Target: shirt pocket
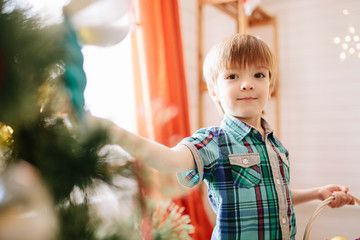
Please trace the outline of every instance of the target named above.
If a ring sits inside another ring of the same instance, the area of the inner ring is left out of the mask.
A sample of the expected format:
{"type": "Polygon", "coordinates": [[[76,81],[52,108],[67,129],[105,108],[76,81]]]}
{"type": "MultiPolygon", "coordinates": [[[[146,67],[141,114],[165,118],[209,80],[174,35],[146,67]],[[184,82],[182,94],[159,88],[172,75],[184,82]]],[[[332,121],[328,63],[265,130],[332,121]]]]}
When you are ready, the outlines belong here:
{"type": "Polygon", "coordinates": [[[235,186],[238,186],[244,188],[251,188],[257,185],[261,182],[262,177],[260,167],[260,157],[258,153],[249,153],[245,154],[235,154],[229,155],[229,160],[231,165],[232,177],[235,186]]]}
{"type": "Polygon", "coordinates": [[[282,168],[283,168],[286,180],[289,184],[290,180],[290,167],[289,162],[287,158],[285,153],[281,153],[279,154],[282,162],[282,168]]]}

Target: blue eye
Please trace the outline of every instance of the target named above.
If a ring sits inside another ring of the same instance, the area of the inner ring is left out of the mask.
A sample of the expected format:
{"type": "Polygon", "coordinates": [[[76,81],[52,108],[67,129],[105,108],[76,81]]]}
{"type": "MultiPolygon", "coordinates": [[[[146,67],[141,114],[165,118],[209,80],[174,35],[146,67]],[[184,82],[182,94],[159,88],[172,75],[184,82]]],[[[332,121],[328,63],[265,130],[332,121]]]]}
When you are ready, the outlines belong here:
{"type": "Polygon", "coordinates": [[[257,73],[253,76],[256,78],[262,78],[266,76],[262,73],[257,73]]]}

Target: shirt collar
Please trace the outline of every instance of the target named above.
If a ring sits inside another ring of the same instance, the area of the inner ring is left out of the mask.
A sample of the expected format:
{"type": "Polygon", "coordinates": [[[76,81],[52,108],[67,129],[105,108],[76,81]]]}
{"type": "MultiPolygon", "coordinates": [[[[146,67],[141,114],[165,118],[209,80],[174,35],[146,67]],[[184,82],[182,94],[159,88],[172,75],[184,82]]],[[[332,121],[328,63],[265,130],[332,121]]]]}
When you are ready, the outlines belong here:
{"type": "MultiPolygon", "coordinates": [[[[225,114],[223,119],[221,123],[221,127],[226,130],[230,132],[237,140],[241,140],[242,139],[246,136],[252,131],[255,133],[258,133],[258,130],[254,127],[251,126],[240,120],[235,117],[228,114],[225,114]]],[[[265,134],[268,135],[272,134],[273,130],[270,126],[265,119],[262,118],[261,121],[262,126],[265,130],[265,134]]]]}

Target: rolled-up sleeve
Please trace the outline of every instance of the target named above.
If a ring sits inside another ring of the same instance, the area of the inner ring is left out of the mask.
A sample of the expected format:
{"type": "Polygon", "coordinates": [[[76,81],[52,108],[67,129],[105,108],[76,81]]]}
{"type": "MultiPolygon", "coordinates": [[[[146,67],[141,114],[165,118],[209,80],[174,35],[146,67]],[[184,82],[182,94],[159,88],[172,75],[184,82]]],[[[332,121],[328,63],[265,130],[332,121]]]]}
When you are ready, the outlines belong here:
{"type": "Polygon", "coordinates": [[[205,179],[210,176],[216,167],[219,157],[219,149],[217,141],[214,132],[209,129],[200,129],[192,136],[184,139],[178,144],[184,145],[189,148],[193,156],[196,165],[196,169],[181,173],[177,173],[177,177],[179,182],[186,187],[191,188],[199,184],[205,179]]]}

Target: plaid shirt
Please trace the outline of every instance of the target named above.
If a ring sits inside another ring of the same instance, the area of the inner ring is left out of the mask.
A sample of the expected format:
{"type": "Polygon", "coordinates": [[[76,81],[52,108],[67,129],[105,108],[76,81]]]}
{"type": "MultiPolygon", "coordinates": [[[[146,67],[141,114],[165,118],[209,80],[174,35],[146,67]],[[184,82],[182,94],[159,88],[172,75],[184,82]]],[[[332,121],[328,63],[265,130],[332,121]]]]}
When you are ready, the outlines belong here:
{"type": "Polygon", "coordinates": [[[177,174],[180,183],[188,187],[193,187],[204,180],[208,186],[208,194],[210,202],[217,215],[216,225],[213,231],[212,239],[226,239],[233,240],[237,239],[252,240],[262,239],[267,240],[283,239],[284,240],[295,239],[296,228],[295,221],[295,216],[291,200],[291,193],[289,187],[289,171],[288,152],[274,136],[272,131],[266,121],[262,118],[262,125],[265,130],[265,143],[259,131],[230,115],[225,115],[220,127],[203,128],[197,131],[192,136],[185,139],[180,143],[185,145],[191,150],[198,169],[177,174]]]}

